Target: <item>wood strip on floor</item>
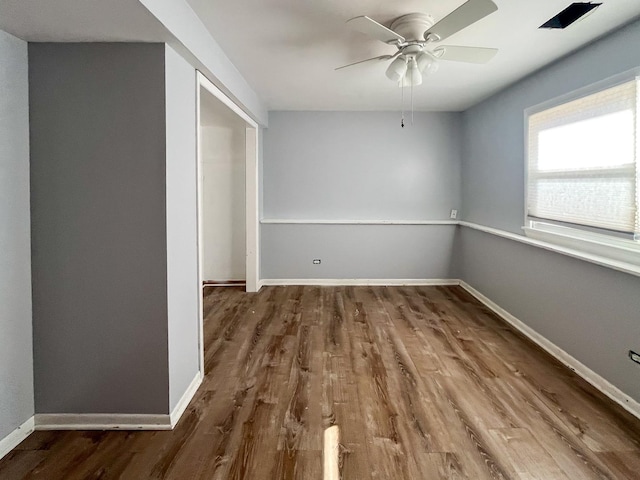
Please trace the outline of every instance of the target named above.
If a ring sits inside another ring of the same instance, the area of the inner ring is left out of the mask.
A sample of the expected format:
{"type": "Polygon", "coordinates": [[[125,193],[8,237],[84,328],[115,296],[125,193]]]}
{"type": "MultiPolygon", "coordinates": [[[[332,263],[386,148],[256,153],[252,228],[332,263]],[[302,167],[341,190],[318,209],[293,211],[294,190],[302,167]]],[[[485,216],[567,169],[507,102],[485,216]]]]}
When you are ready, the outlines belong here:
{"type": "Polygon", "coordinates": [[[341,430],[342,479],[545,479],[640,479],[640,423],[507,325],[460,287],[339,287],[293,286],[263,288],[259,294],[247,294],[240,288],[205,288],[203,305],[205,316],[205,380],[173,432],[36,432],[0,461],[0,479],[300,479],[322,479],[322,441],[324,429],[337,423],[341,430]]]}

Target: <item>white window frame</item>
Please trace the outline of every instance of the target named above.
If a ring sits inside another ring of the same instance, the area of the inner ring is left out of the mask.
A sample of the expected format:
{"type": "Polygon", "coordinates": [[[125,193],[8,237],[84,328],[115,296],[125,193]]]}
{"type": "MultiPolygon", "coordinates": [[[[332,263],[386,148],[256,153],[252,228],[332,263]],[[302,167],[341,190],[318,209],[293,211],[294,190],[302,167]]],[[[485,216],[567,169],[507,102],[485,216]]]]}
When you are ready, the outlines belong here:
{"type": "Polygon", "coordinates": [[[597,233],[594,229],[566,226],[551,221],[547,222],[529,217],[528,212],[528,201],[529,197],[528,184],[529,156],[529,119],[531,115],[585,97],[630,81],[640,76],[640,67],[638,67],[536,105],[524,110],[524,223],[523,230],[526,236],[559,248],[572,250],[580,254],[582,258],[597,260],[597,263],[618,267],[620,263],[631,265],[633,270],[640,269],[640,239],[628,239],[604,233],[597,233]]]}

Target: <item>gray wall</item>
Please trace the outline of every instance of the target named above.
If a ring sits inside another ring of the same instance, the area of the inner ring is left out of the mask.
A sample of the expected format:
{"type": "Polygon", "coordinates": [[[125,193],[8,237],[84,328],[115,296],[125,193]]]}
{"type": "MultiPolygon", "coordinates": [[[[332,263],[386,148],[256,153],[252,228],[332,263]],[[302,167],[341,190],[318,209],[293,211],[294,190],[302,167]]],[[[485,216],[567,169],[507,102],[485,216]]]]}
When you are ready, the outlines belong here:
{"type": "Polygon", "coordinates": [[[350,112],[270,112],[270,124],[264,135],[264,218],[416,220],[449,219],[449,209],[460,207],[460,113],[415,113],[415,124],[400,128],[400,113],[350,112]]]}
{"type": "Polygon", "coordinates": [[[263,251],[262,270],[264,278],[301,279],[321,278],[327,279],[451,279],[450,267],[455,226],[439,225],[432,226],[414,225],[283,225],[263,224],[262,229],[262,247],[263,251]],[[313,259],[322,259],[319,266],[312,263],[313,259]]]}
{"type": "Polygon", "coordinates": [[[86,44],[29,44],[29,63],[31,134],[31,173],[35,404],[37,413],[168,413],[169,376],[167,345],[167,243],[165,201],[165,83],[164,78],[165,47],[161,44],[86,44]]]}
{"type": "MultiPolygon", "coordinates": [[[[629,348],[640,349],[640,278],[483,233],[463,228],[457,240],[459,258],[457,264],[458,274],[478,290],[640,402],[640,368],[626,357],[629,348]]],[[[629,47],[640,44],[640,23],[637,22],[537,73],[464,113],[464,146],[462,177],[463,219],[520,234],[524,219],[524,109],[533,105],[640,65],[640,49],[629,47]]]]}
{"type": "Polygon", "coordinates": [[[628,359],[627,352],[631,348],[637,351],[640,347],[640,278],[566,256],[468,228],[461,228],[458,253],[463,265],[463,279],[506,310],[625,392],[640,402],[640,367],[628,359]]]}
{"type": "MultiPolygon", "coordinates": [[[[268,219],[337,220],[447,220],[450,209],[460,207],[460,113],[415,113],[415,124],[400,128],[400,113],[350,112],[270,112],[270,127],[264,131],[263,216],[268,219]]],[[[445,278],[449,276],[450,242],[454,227],[430,226],[347,226],[262,224],[262,256],[261,277],[266,278],[445,278]],[[322,258],[322,268],[310,268],[312,258],[322,258]],[[407,235],[416,235],[423,243],[418,247],[407,235]],[[434,260],[424,251],[446,256],[434,260]]]]}
{"type": "Polygon", "coordinates": [[[167,225],[167,281],[170,401],[170,411],[174,408],[199,370],[199,359],[198,340],[199,326],[198,297],[200,290],[198,283],[197,230],[197,182],[196,169],[197,161],[196,138],[196,82],[195,69],[167,45],[165,57],[166,99],[166,203],[167,225]]]}
{"type": "Polygon", "coordinates": [[[33,389],[31,277],[29,208],[29,143],[27,43],[0,30],[0,306],[0,421],[0,441],[34,414],[33,389]]]}

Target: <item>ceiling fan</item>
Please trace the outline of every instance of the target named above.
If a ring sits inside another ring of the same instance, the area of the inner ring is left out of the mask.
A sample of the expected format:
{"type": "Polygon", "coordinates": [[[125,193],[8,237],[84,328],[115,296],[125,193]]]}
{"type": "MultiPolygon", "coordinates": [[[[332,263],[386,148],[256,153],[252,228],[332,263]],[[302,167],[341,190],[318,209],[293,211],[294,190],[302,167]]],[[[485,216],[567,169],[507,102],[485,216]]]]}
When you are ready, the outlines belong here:
{"type": "Polygon", "coordinates": [[[393,60],[386,71],[386,75],[390,80],[399,82],[399,86],[414,86],[422,84],[422,77],[438,70],[438,59],[479,64],[489,62],[499,50],[492,48],[440,45],[441,41],[496,11],[498,8],[492,0],[469,0],[435,24],[431,15],[420,13],[412,13],[398,17],[387,27],[366,16],[359,16],[346,21],[349,25],[358,31],[397,48],[397,52],[392,55],[384,55],[356,62],[336,68],[336,70],[371,61],[393,60]]]}

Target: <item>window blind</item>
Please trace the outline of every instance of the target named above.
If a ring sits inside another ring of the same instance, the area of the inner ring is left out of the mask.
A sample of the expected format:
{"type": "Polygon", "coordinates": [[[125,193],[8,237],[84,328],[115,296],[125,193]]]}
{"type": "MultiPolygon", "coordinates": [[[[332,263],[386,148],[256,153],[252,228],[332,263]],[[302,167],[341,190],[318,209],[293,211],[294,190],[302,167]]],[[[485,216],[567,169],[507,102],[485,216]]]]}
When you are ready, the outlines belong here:
{"type": "Polygon", "coordinates": [[[640,124],[638,117],[640,88],[638,78],[578,99],[529,115],[528,123],[528,215],[537,219],[546,219],[640,235],[640,212],[638,207],[640,186],[638,167],[640,124]]]}

